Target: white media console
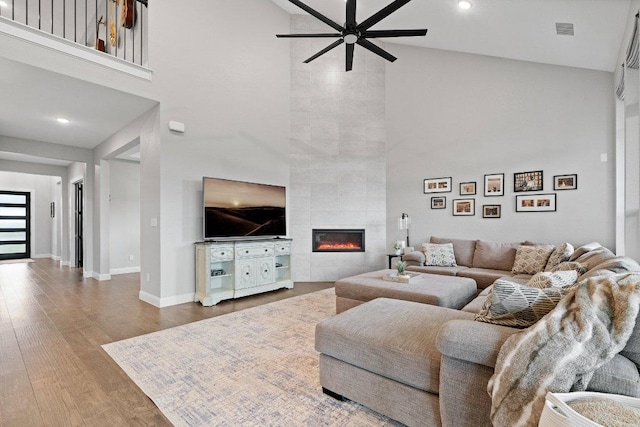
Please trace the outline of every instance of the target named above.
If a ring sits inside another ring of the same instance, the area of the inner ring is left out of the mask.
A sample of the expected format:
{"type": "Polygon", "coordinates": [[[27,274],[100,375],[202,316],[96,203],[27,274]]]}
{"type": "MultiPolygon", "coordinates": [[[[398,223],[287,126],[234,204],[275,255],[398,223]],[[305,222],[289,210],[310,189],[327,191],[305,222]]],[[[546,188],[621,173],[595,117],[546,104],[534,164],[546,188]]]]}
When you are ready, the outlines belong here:
{"type": "Polygon", "coordinates": [[[274,239],[268,240],[209,242],[196,242],[196,288],[195,301],[200,302],[205,306],[215,305],[223,300],[236,298],[283,288],[293,288],[293,283],[291,279],[291,239],[274,239]]]}

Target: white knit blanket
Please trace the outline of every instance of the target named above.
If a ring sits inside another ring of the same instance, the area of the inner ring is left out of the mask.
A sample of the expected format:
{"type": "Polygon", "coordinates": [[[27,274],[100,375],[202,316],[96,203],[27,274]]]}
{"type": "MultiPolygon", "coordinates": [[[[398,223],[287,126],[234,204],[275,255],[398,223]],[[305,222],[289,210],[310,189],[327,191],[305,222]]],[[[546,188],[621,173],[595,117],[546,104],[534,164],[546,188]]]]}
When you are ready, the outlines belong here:
{"type": "Polygon", "coordinates": [[[494,373],[488,384],[488,391],[492,399],[491,419],[495,427],[537,426],[547,391],[558,392],[580,391],[585,390],[594,372],[624,348],[633,330],[640,305],[640,273],[625,273],[611,276],[587,279],[578,286],[575,291],[561,300],[557,307],[532,327],[509,337],[500,350],[494,373]]]}

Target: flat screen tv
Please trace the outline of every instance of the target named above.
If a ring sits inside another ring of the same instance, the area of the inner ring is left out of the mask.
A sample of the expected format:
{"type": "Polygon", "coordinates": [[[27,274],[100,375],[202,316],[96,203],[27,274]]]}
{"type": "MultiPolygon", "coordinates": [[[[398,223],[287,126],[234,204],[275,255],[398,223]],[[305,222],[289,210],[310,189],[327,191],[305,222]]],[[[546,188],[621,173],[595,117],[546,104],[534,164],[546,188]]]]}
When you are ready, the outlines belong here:
{"type": "Polygon", "coordinates": [[[257,237],[273,237],[286,235],[286,187],[280,186],[213,178],[203,177],[203,236],[205,240],[212,240],[224,238],[257,237]]]}

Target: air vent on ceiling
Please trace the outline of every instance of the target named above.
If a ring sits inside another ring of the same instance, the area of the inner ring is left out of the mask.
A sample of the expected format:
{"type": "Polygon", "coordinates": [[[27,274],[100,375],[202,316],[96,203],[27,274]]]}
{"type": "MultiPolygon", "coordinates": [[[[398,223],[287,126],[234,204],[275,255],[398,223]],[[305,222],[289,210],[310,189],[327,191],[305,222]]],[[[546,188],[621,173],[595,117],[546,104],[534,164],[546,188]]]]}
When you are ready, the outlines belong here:
{"type": "Polygon", "coordinates": [[[565,35],[574,36],[574,24],[572,23],[557,23],[555,24],[556,28],[556,31],[557,35],[565,35]]]}

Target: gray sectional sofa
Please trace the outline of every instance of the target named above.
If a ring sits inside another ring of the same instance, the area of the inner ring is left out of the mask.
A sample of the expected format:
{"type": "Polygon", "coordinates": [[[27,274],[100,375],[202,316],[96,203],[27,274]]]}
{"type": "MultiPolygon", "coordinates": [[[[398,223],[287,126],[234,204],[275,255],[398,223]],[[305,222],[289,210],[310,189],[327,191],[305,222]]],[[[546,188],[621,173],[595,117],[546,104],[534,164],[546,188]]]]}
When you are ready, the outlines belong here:
{"type": "MultiPolygon", "coordinates": [[[[379,298],[354,307],[320,323],[316,328],[316,348],[320,353],[320,382],[325,392],[333,396],[350,399],[409,426],[479,427],[491,425],[490,417],[491,401],[487,391],[487,382],[493,374],[498,353],[505,340],[520,329],[474,321],[475,316],[490,292],[490,282],[503,275],[525,284],[529,277],[515,277],[510,271],[516,244],[510,244],[431,238],[436,242],[448,241],[454,244],[458,267],[425,267],[416,253],[408,257],[414,271],[470,277],[478,282],[478,296],[460,310],[409,301],[379,298]],[[504,254],[501,259],[494,258],[496,253],[504,254]]],[[[589,390],[640,397],[640,320],[625,349],[597,371],[589,384],[589,390]]],[[[576,249],[571,258],[583,264],[587,270],[581,278],[640,270],[636,261],[617,256],[596,242],[576,249]]]]}

